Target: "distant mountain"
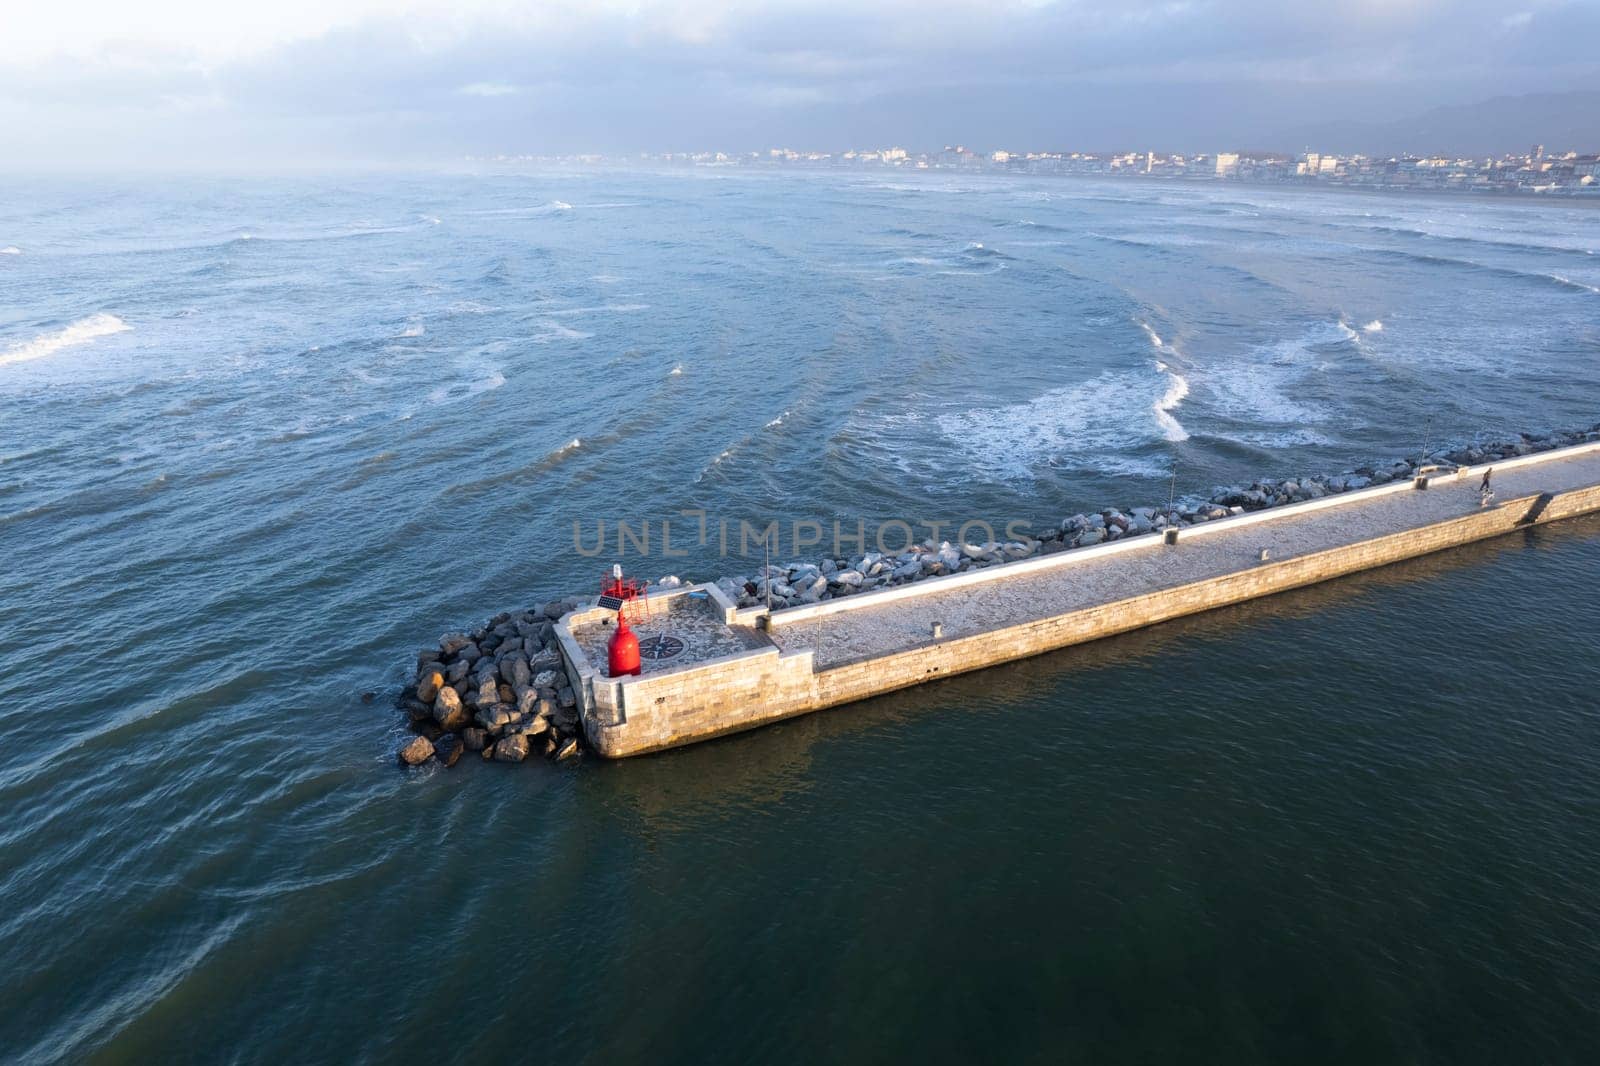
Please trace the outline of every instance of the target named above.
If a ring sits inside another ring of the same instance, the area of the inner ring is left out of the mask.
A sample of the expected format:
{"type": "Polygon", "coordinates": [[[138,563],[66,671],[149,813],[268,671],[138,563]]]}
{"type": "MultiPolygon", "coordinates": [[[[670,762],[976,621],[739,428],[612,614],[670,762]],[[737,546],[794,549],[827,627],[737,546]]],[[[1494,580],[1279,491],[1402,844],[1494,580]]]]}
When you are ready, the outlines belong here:
{"type": "Polygon", "coordinates": [[[1553,151],[1600,152],[1600,91],[1576,91],[1572,92],[1498,97],[1472,104],[1439,107],[1412,118],[1379,122],[1329,122],[1284,130],[1269,141],[1285,150],[1312,150],[1345,154],[1356,153],[1387,156],[1403,153],[1481,156],[1526,151],[1538,143],[1553,151]]]}

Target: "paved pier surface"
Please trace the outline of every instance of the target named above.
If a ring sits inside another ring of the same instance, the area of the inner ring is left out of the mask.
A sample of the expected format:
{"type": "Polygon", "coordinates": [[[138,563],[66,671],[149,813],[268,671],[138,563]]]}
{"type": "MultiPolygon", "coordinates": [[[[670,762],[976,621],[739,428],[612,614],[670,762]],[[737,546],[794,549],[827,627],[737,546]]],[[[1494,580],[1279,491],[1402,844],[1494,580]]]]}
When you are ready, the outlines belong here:
{"type": "MultiPolygon", "coordinates": [[[[945,640],[959,639],[1259,567],[1263,547],[1278,562],[1468,515],[1480,510],[1478,491],[1482,468],[1436,478],[1425,491],[1407,488],[1377,496],[1366,492],[1337,498],[1338,504],[1313,510],[1285,507],[1251,513],[1257,521],[1235,526],[1225,519],[1217,529],[1184,529],[1176,546],[1165,546],[1157,535],[1141,537],[1141,548],[1113,554],[1088,552],[1075,564],[1009,576],[995,575],[995,580],[937,591],[937,579],[923,595],[871,604],[867,594],[858,608],[786,624],[783,611],[774,617],[770,635],[784,652],[811,650],[817,672],[907,650],[929,643],[932,623],[940,622],[945,640]]],[[[1497,469],[1491,479],[1497,498],[1503,501],[1600,485],[1600,451],[1589,452],[1497,469]]]]}
{"type": "Polygon", "coordinates": [[[612,613],[598,606],[574,611],[555,626],[569,679],[579,699],[586,737],[597,754],[619,757],[668,748],[1244,601],[1575,515],[1600,511],[1600,442],[1503,461],[1493,468],[1497,506],[1479,506],[1481,467],[1432,476],[1426,489],[1395,483],[1225,518],[1182,529],[1175,544],[1145,535],[778,611],[764,620],[762,608],[738,609],[712,584],[654,593],[640,638],[661,640],[661,658],[636,677],[608,678],[603,654],[612,613]]]}

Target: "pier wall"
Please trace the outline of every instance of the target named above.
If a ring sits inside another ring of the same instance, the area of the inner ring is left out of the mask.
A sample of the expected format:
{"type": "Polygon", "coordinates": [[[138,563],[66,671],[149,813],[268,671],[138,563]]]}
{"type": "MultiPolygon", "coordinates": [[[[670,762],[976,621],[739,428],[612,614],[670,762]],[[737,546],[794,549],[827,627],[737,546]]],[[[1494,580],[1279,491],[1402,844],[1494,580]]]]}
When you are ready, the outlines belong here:
{"type": "MultiPolygon", "coordinates": [[[[776,647],[738,654],[669,673],[614,680],[597,676],[591,668],[573,672],[579,688],[586,737],[599,755],[619,757],[653,751],[765,724],[775,720],[1145,627],[1153,624],[1362,571],[1552,521],[1600,510],[1600,486],[1515,497],[1495,507],[1321,551],[1264,562],[1253,562],[1219,576],[959,638],[935,640],[817,670],[810,651],[782,652],[776,647]]],[[[922,587],[854,597],[824,611],[809,611],[806,619],[826,632],[829,614],[870,606],[866,601],[935,594],[958,579],[920,583],[922,587]]],[[[984,581],[1001,571],[1055,568],[1057,557],[982,572],[984,581]]],[[[1156,537],[1143,541],[1150,550],[1164,551],[1156,537]]],[[[1377,489],[1382,494],[1414,490],[1408,486],[1377,489]]],[[[1131,551],[1133,542],[1120,542],[1117,551],[1131,551]]],[[[1226,519],[1204,533],[1228,525],[1226,519]]]]}

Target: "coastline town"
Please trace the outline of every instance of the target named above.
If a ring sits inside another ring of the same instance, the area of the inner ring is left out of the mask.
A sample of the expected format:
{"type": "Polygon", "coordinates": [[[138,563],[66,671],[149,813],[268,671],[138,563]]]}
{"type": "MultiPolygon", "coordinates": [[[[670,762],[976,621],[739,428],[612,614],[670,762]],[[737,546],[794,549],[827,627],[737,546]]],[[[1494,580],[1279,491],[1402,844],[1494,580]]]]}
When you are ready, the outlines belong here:
{"type": "Polygon", "coordinates": [[[649,153],[621,156],[594,154],[559,156],[507,155],[468,158],[469,162],[598,165],[903,170],[1142,179],[1226,181],[1283,186],[1313,185],[1378,190],[1415,190],[1600,197],[1600,154],[1573,150],[1547,151],[1544,145],[1533,145],[1526,154],[1471,158],[1441,155],[1379,157],[1315,152],[1224,151],[1190,154],[1131,151],[1118,152],[975,150],[964,145],[950,145],[937,152],[913,152],[901,147],[833,152],[771,148],[761,152],[731,153],[717,151],[649,153]]]}

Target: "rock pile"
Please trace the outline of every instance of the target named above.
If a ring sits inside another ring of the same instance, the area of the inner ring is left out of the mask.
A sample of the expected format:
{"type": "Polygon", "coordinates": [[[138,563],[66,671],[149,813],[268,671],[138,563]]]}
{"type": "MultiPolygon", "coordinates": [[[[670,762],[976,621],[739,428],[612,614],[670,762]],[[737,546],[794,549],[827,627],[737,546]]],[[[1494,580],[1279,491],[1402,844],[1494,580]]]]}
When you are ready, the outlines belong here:
{"type": "Polygon", "coordinates": [[[576,599],[552,601],[535,610],[497,615],[483,627],[468,633],[452,633],[441,637],[436,648],[423,649],[417,656],[415,681],[401,692],[398,703],[417,735],[397,753],[402,764],[416,766],[435,760],[448,767],[454,765],[464,752],[479,752],[483,759],[516,764],[538,754],[557,761],[577,757],[583,748],[576,696],[570,687],[553,634],[553,622],[580,604],[576,599]]]}

